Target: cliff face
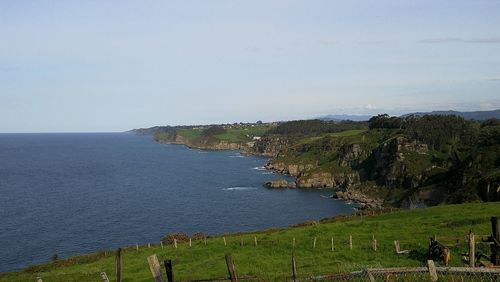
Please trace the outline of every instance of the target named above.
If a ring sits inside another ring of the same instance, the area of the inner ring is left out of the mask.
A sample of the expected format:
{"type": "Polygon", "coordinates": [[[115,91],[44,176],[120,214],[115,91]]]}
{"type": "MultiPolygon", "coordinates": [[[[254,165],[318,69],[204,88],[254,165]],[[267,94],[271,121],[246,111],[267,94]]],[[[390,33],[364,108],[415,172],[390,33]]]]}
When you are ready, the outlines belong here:
{"type": "Polygon", "coordinates": [[[208,150],[240,150],[246,152],[250,151],[250,149],[253,143],[238,143],[223,141],[218,141],[216,142],[208,140],[202,140],[198,142],[191,142],[186,138],[182,136],[177,134],[178,135],[165,137],[156,140],[159,142],[165,144],[169,144],[184,145],[191,148],[201,149],[208,150]]]}
{"type": "MultiPolygon", "coordinates": [[[[434,173],[433,167],[430,161],[429,150],[426,144],[399,136],[380,143],[363,143],[363,139],[358,139],[359,143],[349,139],[343,140],[318,140],[313,143],[293,145],[273,154],[277,156],[267,164],[266,168],[295,177],[294,187],[303,188],[339,188],[349,191],[363,183],[376,183],[384,187],[405,188],[413,189],[422,186],[434,173]],[[312,155],[311,159],[303,159],[308,155],[312,155]]],[[[435,193],[425,192],[420,192],[415,195],[422,201],[427,201],[427,195],[435,196],[435,193]]],[[[292,186],[277,182],[275,185],[281,187],[292,186]]],[[[357,197],[346,193],[345,197],[357,197]]]]}
{"type": "Polygon", "coordinates": [[[395,137],[383,143],[373,151],[367,160],[363,162],[361,173],[364,179],[376,180],[387,186],[394,187],[414,188],[420,186],[427,178],[432,167],[431,163],[427,161],[428,148],[426,144],[421,143],[414,140],[410,140],[404,137],[395,137]],[[407,160],[411,158],[411,161],[407,160]]]}
{"type": "Polygon", "coordinates": [[[276,157],[280,151],[284,150],[288,146],[292,143],[292,139],[288,137],[274,136],[267,136],[260,139],[256,141],[251,148],[250,152],[254,154],[259,155],[271,157],[276,157]]]}
{"type": "Polygon", "coordinates": [[[354,171],[352,172],[306,172],[300,175],[297,181],[297,187],[304,188],[332,188],[336,187],[343,188],[347,188],[359,182],[359,174],[354,171]]]}
{"type": "Polygon", "coordinates": [[[339,166],[346,167],[355,167],[359,165],[360,164],[363,151],[361,146],[358,144],[345,144],[338,149],[338,162],[339,166]]]}
{"type": "Polygon", "coordinates": [[[284,162],[276,162],[270,161],[265,165],[266,169],[272,170],[282,174],[288,174],[294,177],[298,177],[304,172],[308,170],[310,170],[316,165],[312,164],[288,164],[284,162]]]}

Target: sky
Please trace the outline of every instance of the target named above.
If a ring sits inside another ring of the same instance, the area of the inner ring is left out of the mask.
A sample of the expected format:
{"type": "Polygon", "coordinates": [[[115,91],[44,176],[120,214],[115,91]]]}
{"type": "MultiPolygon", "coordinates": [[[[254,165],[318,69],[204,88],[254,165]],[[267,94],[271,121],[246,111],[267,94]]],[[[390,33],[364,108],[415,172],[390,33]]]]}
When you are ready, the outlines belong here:
{"type": "Polygon", "coordinates": [[[131,1],[71,0],[1,0],[0,5],[0,132],[112,132],[158,125],[176,125],[285,120],[312,118],[328,114],[367,114],[388,113],[394,115],[416,111],[447,110],[488,110],[500,108],[500,1],[494,0],[348,0],[344,1],[328,0],[254,0],[250,1],[228,0],[131,1]]]}

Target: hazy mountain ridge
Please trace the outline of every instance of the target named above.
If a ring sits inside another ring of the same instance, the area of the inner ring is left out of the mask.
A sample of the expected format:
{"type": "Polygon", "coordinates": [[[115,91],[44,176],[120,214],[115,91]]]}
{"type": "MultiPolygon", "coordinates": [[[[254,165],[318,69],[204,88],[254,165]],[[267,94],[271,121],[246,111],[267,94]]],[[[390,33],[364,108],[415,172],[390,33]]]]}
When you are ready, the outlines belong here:
{"type": "Polygon", "coordinates": [[[462,117],[465,119],[470,120],[474,119],[475,120],[485,120],[494,118],[499,119],[500,119],[500,109],[495,109],[497,110],[483,111],[479,111],[463,112],[450,110],[446,111],[419,112],[411,113],[403,115],[401,116],[404,117],[410,116],[412,115],[416,116],[433,115],[454,115],[462,117]]]}

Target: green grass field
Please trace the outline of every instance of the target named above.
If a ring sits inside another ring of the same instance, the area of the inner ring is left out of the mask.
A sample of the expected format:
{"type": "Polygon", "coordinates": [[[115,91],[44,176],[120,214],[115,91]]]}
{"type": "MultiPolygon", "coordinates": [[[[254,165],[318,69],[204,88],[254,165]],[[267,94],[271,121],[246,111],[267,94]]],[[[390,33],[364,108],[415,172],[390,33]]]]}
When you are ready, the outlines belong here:
{"type": "MultiPolygon", "coordinates": [[[[123,253],[123,281],[151,281],[152,277],[147,262],[147,257],[152,254],[157,254],[159,260],[172,259],[176,280],[182,280],[227,277],[224,259],[225,253],[231,253],[239,276],[257,276],[263,280],[275,280],[282,281],[291,275],[290,264],[292,250],[294,250],[300,276],[361,270],[370,267],[423,266],[425,261],[429,237],[437,235],[437,239],[452,247],[452,266],[461,266],[460,254],[466,252],[465,242],[453,247],[455,241],[445,237],[463,237],[472,229],[477,235],[487,235],[491,233],[490,216],[500,216],[500,203],[477,203],[470,204],[441,206],[411,211],[401,211],[370,217],[356,217],[304,227],[289,228],[226,236],[228,245],[224,246],[222,237],[214,237],[207,240],[207,245],[202,241],[193,241],[193,247],[180,243],[178,250],[171,246],[147,248],[143,246],[137,252],[134,247],[125,249],[123,253]],[[395,255],[393,240],[400,240],[401,248],[412,250],[410,255],[395,255]],[[372,235],[378,240],[378,252],[371,250],[372,235]],[[353,251],[349,250],[348,240],[350,234],[353,238],[353,251]],[[258,247],[253,246],[254,235],[259,241],[258,247]],[[334,240],[334,252],[331,251],[331,240],[332,236],[334,240]],[[313,250],[313,239],[317,238],[316,248],[313,250]],[[296,248],[292,247],[293,237],[296,241],[296,248]],[[242,238],[245,246],[239,246],[242,238]]],[[[104,270],[111,280],[114,281],[114,258],[110,250],[106,255],[102,252],[98,254],[61,260],[57,263],[38,266],[21,272],[0,274],[0,281],[32,281],[39,276],[46,281],[101,281],[99,273],[104,270]]],[[[488,247],[482,243],[478,243],[478,249],[488,253],[488,247]]]]}
{"type": "MultiPolygon", "coordinates": [[[[226,129],[226,132],[219,134],[213,136],[216,141],[223,141],[233,143],[243,143],[251,141],[254,136],[261,136],[265,134],[270,128],[270,126],[266,125],[260,126],[247,126],[238,128],[234,128],[226,129]]],[[[187,128],[177,129],[177,134],[187,139],[189,143],[194,144],[198,143],[202,135],[203,129],[187,128]]]]}
{"type": "Polygon", "coordinates": [[[224,134],[220,134],[215,136],[218,140],[237,143],[240,142],[247,142],[252,140],[253,136],[261,136],[265,134],[269,130],[270,126],[257,126],[251,127],[250,126],[243,128],[238,128],[228,129],[224,134]]]}

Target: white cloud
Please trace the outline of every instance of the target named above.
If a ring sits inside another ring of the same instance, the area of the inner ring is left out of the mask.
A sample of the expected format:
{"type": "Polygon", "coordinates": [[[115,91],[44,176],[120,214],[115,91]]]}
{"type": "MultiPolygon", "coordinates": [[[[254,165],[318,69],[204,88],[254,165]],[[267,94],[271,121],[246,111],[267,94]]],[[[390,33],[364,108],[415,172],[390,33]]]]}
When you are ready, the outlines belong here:
{"type": "Polygon", "coordinates": [[[371,104],[367,104],[364,108],[368,110],[373,110],[377,108],[371,104]]]}

